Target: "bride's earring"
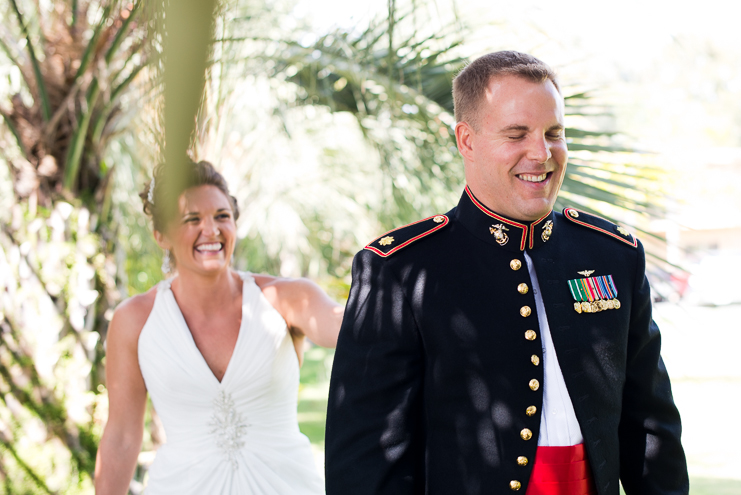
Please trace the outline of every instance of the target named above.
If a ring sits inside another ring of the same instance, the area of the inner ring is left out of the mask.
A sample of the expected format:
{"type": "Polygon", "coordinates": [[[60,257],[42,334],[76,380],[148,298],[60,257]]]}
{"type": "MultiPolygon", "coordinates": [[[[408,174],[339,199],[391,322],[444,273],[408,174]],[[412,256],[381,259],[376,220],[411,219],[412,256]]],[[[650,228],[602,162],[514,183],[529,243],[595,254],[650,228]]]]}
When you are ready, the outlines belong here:
{"type": "Polygon", "coordinates": [[[162,272],[166,274],[170,273],[171,269],[171,266],[170,251],[166,249],[164,253],[164,254],[161,267],[162,272]]]}

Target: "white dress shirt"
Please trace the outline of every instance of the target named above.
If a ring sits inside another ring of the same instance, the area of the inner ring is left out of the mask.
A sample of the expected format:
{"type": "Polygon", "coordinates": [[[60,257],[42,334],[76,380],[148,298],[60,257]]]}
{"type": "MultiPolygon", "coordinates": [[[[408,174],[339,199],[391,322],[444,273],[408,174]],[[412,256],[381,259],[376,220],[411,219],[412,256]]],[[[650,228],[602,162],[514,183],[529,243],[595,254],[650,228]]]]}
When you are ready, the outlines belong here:
{"type": "Polygon", "coordinates": [[[543,393],[543,404],[538,442],[538,446],[570,446],[583,443],[583,437],[563,377],[553,343],[536,273],[532,261],[526,251],[524,255],[532,283],[532,289],[534,294],[540,330],[543,355],[544,376],[543,393]]]}

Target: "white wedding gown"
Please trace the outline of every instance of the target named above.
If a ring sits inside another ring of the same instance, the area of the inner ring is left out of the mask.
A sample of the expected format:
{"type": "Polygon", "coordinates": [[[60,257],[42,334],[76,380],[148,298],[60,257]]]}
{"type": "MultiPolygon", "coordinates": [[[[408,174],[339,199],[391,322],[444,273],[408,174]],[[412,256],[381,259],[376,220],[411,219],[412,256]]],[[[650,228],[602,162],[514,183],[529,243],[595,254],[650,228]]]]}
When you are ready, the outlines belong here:
{"type": "Polygon", "coordinates": [[[159,283],[154,306],[138,340],[138,354],[141,371],[155,408],[164,425],[167,441],[158,450],[151,468],[145,494],[150,495],[176,494],[223,495],[309,495],[324,494],[324,483],[317,470],[308,439],[299,431],[297,421],[297,401],[299,378],[298,358],[284,320],[263,295],[250,274],[240,273],[243,283],[242,321],[234,351],[222,381],[217,380],[196,346],[167,281],[159,283]]]}

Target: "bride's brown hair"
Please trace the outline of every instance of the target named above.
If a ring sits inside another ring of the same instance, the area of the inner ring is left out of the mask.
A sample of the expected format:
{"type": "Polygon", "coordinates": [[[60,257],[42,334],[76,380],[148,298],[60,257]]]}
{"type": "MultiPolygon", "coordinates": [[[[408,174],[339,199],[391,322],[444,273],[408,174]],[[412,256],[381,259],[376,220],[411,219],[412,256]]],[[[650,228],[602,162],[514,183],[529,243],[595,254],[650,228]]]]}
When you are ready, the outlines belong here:
{"type": "Polygon", "coordinates": [[[239,209],[236,198],[230,194],[225,179],[214,167],[210,162],[206,161],[195,162],[189,161],[177,169],[178,181],[168,181],[168,174],[173,173],[161,164],[155,167],[153,178],[139,195],[142,199],[144,212],[152,217],[154,230],[163,232],[167,225],[178,213],[178,203],[180,195],[188,189],[204,185],[212,185],[222,191],[229,200],[232,208],[235,221],[239,218],[239,209]]]}

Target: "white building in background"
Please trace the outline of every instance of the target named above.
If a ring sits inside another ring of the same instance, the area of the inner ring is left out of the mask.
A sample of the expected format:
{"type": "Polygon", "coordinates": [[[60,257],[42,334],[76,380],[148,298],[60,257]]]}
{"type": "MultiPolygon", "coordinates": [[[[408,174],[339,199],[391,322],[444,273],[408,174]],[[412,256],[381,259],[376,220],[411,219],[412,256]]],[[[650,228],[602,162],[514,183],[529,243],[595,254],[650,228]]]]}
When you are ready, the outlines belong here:
{"type": "Polygon", "coordinates": [[[668,270],[668,277],[654,276],[651,282],[656,292],[671,300],[704,305],[723,305],[741,302],[741,148],[706,148],[690,150],[676,150],[662,155],[674,185],[671,193],[676,200],[673,210],[669,212],[666,220],[656,221],[651,225],[650,230],[668,242],[662,243],[650,239],[642,239],[648,250],[687,270],[684,274],[679,270],[668,270]]]}

